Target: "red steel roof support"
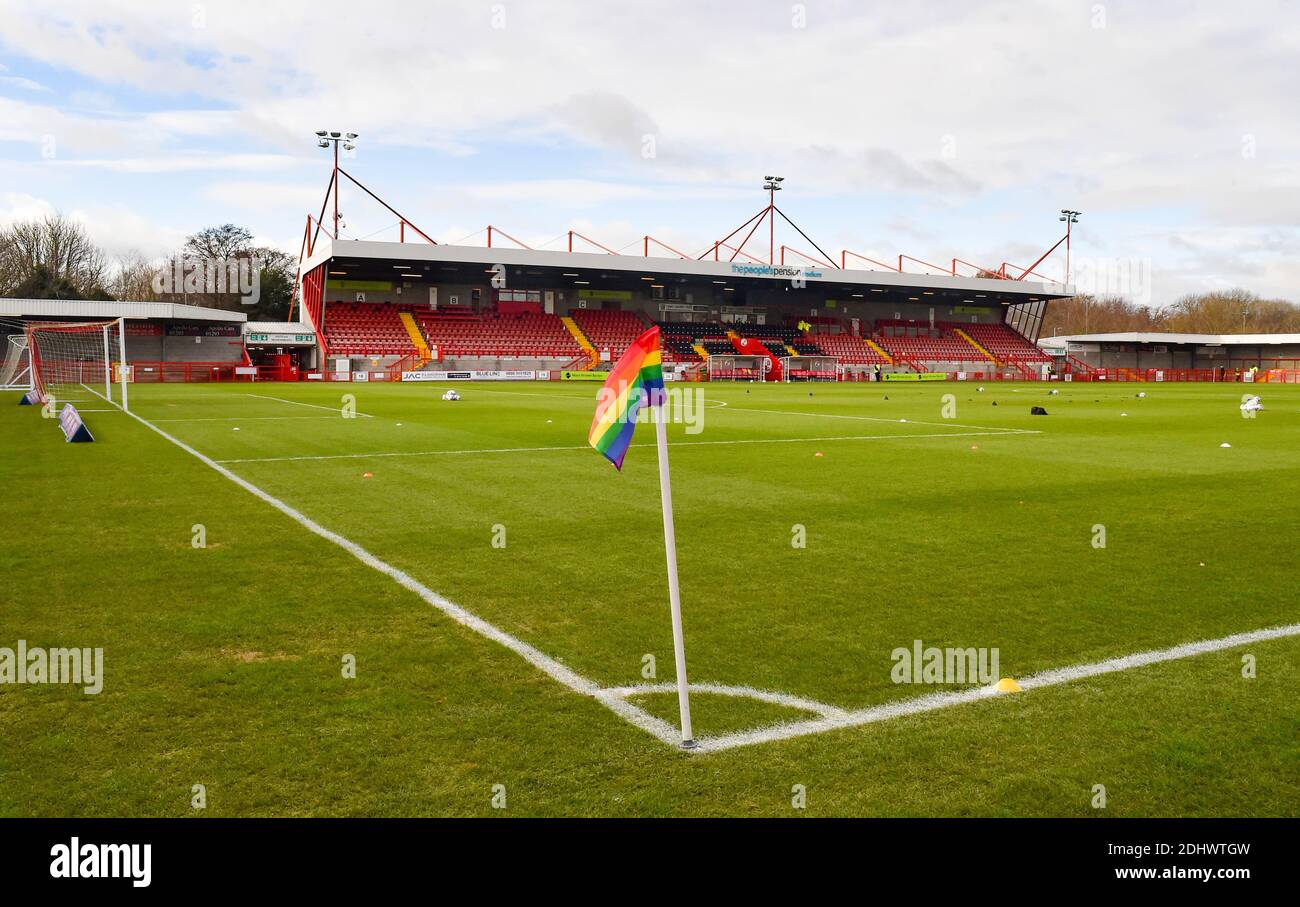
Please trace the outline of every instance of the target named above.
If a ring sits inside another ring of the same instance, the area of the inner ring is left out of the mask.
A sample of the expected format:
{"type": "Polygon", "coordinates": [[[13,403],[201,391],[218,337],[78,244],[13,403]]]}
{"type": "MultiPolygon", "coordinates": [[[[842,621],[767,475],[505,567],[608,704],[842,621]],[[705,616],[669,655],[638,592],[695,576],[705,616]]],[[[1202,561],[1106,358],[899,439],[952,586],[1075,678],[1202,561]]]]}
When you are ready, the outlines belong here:
{"type": "Polygon", "coordinates": [[[947,269],[942,266],[927,262],[914,257],[905,255],[900,253],[899,258],[899,265],[898,269],[901,274],[903,271],[903,261],[906,260],[914,262],[926,267],[938,270],[942,274],[950,276],[947,269]]]}
{"type": "Polygon", "coordinates": [[[525,250],[531,250],[531,247],[502,230],[491,225],[487,226],[487,247],[492,249],[492,239],[494,231],[501,236],[514,243],[525,250]]]}
{"type": "Polygon", "coordinates": [[[619,253],[573,230],[568,230],[568,252],[573,253],[573,240],[575,236],[580,239],[612,255],[618,255],[619,253]]]}
{"type": "Polygon", "coordinates": [[[689,256],[647,234],[643,239],[643,257],[649,257],[649,252],[650,244],[653,243],[671,252],[679,257],[679,258],[689,260],[689,256]]]}
{"type": "Polygon", "coordinates": [[[852,256],[880,267],[886,270],[902,272],[901,265],[896,268],[892,265],[884,263],[860,254],[847,250],[842,250],[842,269],[847,269],[847,256],[852,256]]]}

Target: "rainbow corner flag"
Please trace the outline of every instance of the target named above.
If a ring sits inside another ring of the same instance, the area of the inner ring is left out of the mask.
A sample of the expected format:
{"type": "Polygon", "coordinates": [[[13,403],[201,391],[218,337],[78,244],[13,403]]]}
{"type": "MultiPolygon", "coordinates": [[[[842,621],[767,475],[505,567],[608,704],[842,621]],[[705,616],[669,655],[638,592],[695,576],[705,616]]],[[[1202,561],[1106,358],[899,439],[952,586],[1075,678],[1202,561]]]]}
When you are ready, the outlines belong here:
{"type": "Polygon", "coordinates": [[[613,367],[598,397],[597,407],[589,433],[589,443],[620,470],[632,438],[638,413],[643,406],[663,405],[665,395],[659,327],[651,327],[637,338],[613,367]]]}

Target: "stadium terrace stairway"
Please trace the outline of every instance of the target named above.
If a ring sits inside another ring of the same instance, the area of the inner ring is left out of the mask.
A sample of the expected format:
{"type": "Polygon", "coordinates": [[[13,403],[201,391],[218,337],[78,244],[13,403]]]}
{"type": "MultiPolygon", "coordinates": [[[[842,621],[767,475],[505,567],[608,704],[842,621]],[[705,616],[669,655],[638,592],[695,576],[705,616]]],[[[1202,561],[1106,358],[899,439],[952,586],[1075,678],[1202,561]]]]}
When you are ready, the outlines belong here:
{"type": "Polygon", "coordinates": [[[393,356],[402,357],[415,356],[418,352],[411,335],[401,320],[398,307],[387,303],[326,302],[325,306],[324,333],[330,354],[349,356],[393,356]]]}
{"type": "Polygon", "coordinates": [[[1085,376],[1090,376],[1098,370],[1098,369],[1081,359],[1075,356],[1066,354],[1066,364],[1069,370],[1085,376]]]}
{"type": "Polygon", "coordinates": [[[1038,347],[1007,324],[994,324],[981,323],[961,325],[961,329],[998,361],[1016,360],[1033,363],[1048,363],[1052,360],[1038,347]]]}
{"type": "Polygon", "coordinates": [[[892,364],[893,360],[886,351],[873,340],[869,338],[863,338],[865,343],[882,359],[887,363],[892,364]]]}
{"type": "Polygon", "coordinates": [[[588,359],[587,369],[595,368],[600,360],[599,353],[571,316],[562,316],[561,321],[570,334],[586,354],[588,359]]]}
{"type": "Polygon", "coordinates": [[[414,366],[417,370],[425,365],[432,357],[425,338],[412,315],[408,312],[399,312],[399,318],[411,339],[416,351],[417,356],[414,366]]]}
{"type": "Polygon", "coordinates": [[[437,345],[440,359],[473,358],[553,358],[574,359],[585,352],[566,327],[559,316],[540,313],[525,313],[514,315],[430,312],[425,310],[414,315],[431,345],[437,345]]]}
{"type": "Polygon", "coordinates": [[[873,339],[894,361],[918,370],[935,371],[982,371],[995,364],[997,359],[959,332],[970,325],[958,326],[943,322],[929,322],[883,319],[876,322],[873,339]]]}
{"type": "Polygon", "coordinates": [[[608,352],[608,360],[612,363],[618,360],[637,337],[647,329],[648,325],[638,314],[630,311],[611,309],[578,309],[570,312],[577,326],[603,359],[608,352]]]}
{"type": "Polygon", "coordinates": [[[809,337],[822,354],[835,357],[842,365],[859,365],[892,364],[893,360],[886,352],[873,342],[850,334],[814,334],[809,337]]]}
{"type": "Polygon", "coordinates": [[[588,354],[571,334],[558,316],[538,313],[524,313],[515,315],[481,314],[469,310],[433,311],[409,304],[326,302],[325,335],[331,355],[408,358],[420,368],[435,356],[440,359],[471,358],[499,359],[506,358],[557,359],[569,360],[588,354]]]}
{"type": "Polygon", "coordinates": [[[972,338],[972,337],[960,328],[953,327],[952,332],[958,337],[966,341],[985,358],[989,361],[996,363],[997,359],[986,349],[972,338]]]}

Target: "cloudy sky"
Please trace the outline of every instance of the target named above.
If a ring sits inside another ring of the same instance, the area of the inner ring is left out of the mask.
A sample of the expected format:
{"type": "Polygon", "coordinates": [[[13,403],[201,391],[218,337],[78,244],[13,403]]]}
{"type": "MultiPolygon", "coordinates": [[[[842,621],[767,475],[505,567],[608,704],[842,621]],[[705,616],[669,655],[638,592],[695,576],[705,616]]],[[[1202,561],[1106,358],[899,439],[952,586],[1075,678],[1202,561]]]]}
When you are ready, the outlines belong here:
{"type": "MultiPolygon", "coordinates": [[[[1238,286],[1300,301],[1300,10],[1293,1],[1210,3],[929,0],[913,3],[640,0],[636,2],[325,2],[0,0],[0,223],[56,209],[80,219],[110,251],[163,255],[194,229],[229,221],[248,226],[260,239],[296,253],[306,213],[319,207],[329,170],[312,132],[321,127],[359,132],[359,149],[344,166],[437,240],[479,243],[489,222],[532,244],[557,248],[569,227],[631,252],[647,232],[694,255],[763,206],[762,176],[775,172],[787,178],[778,202],[822,247],[886,258],[902,252],[931,261],[1029,264],[1060,236],[1059,208],[1084,211],[1073,238],[1076,278],[1132,283],[1135,295],[1160,305],[1193,290],[1238,286]]],[[[344,192],[345,236],[396,239],[395,219],[356,192],[344,192]]],[[[1058,255],[1041,269],[1059,276],[1065,263],[1058,255]]]]}

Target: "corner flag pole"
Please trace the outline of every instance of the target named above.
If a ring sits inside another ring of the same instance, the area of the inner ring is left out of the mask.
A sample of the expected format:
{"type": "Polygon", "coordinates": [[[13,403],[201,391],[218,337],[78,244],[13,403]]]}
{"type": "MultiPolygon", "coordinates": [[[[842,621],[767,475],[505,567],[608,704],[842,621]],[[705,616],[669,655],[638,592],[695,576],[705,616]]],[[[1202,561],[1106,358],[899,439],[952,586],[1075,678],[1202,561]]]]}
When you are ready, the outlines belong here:
{"type": "Polygon", "coordinates": [[[667,413],[665,401],[660,400],[653,410],[655,422],[667,568],[681,728],[682,746],[686,748],[694,748],[696,744],[693,738],[690,713],[676,553],[666,427],[667,413]]]}

